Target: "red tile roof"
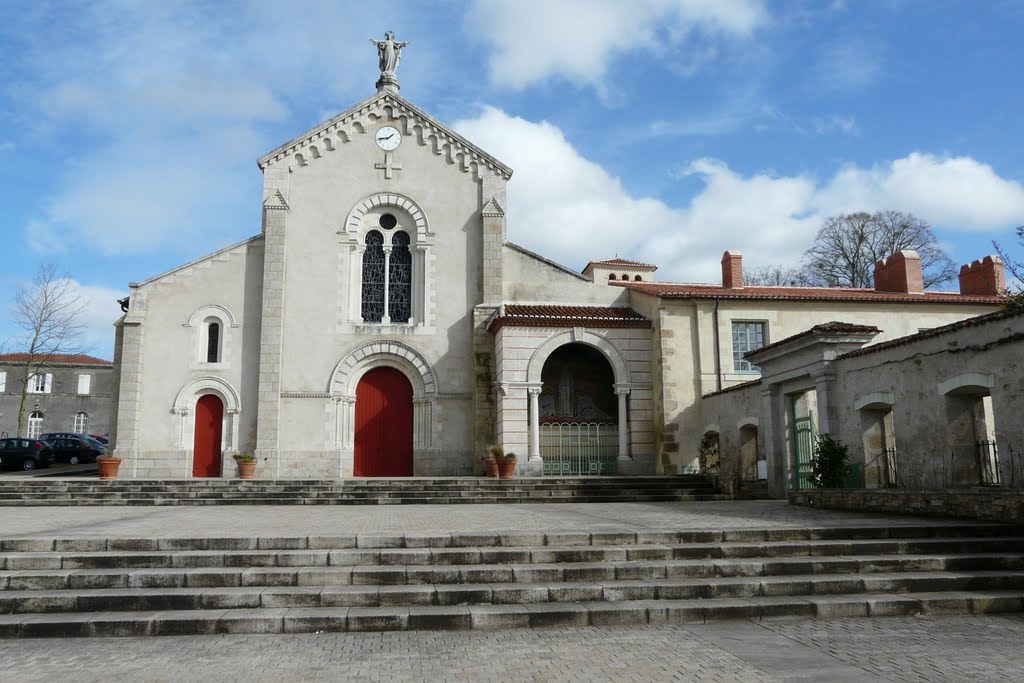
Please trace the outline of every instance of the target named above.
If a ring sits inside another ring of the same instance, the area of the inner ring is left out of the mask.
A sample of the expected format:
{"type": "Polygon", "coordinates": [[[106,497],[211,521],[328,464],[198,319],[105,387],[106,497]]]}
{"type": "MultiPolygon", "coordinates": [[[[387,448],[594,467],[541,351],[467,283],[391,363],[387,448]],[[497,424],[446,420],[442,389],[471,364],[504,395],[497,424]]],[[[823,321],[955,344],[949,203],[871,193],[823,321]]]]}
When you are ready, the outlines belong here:
{"type": "Polygon", "coordinates": [[[594,265],[612,266],[637,267],[657,269],[656,265],[615,257],[616,258],[602,260],[590,261],[584,269],[594,265]]]}
{"type": "Polygon", "coordinates": [[[1004,297],[989,295],[966,295],[950,292],[925,292],[921,294],[911,294],[896,292],[881,292],[876,290],[833,287],[803,287],[759,286],[736,288],[725,288],[720,285],[629,282],[608,282],[611,285],[626,287],[631,290],[667,299],[734,299],[757,300],[819,300],[826,301],[924,303],[985,304],[998,305],[1005,301],[1004,297]]]}
{"type": "Polygon", "coordinates": [[[632,309],[624,307],[537,305],[522,305],[515,304],[503,306],[490,324],[489,329],[494,334],[503,326],[526,327],[580,327],[603,328],[651,328],[651,322],[632,309]]]}
{"type": "MultiPolygon", "coordinates": [[[[106,360],[83,354],[53,354],[47,358],[45,362],[40,364],[47,366],[74,365],[101,366],[112,366],[112,361],[106,360]]],[[[29,359],[29,354],[25,353],[11,353],[9,354],[0,354],[0,363],[26,363],[29,359]]],[[[38,355],[35,360],[38,361],[40,357],[38,355]]]]}

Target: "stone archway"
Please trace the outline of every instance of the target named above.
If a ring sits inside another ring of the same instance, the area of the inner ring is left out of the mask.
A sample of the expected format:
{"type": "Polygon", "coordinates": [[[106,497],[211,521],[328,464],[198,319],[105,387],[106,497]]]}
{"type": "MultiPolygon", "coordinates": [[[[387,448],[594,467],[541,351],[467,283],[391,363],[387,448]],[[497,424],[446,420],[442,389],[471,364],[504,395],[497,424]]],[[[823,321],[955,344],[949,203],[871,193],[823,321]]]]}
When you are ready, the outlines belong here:
{"type": "MultiPolygon", "coordinates": [[[[186,455],[182,464],[182,476],[193,476],[196,467],[195,456],[199,402],[208,396],[214,398],[220,403],[220,418],[222,426],[218,437],[221,455],[238,449],[239,419],[242,408],[237,390],[225,379],[213,375],[196,379],[182,387],[176,395],[171,411],[177,418],[177,445],[186,455]]],[[[208,439],[213,438],[208,433],[204,438],[208,439]]]]}

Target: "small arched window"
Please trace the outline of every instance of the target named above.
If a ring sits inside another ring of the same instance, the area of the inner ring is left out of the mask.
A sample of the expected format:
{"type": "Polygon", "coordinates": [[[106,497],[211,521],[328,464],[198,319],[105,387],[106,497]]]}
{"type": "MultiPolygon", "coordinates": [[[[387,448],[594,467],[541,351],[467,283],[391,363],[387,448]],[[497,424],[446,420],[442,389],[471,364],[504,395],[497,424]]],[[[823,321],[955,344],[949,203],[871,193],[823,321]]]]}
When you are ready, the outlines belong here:
{"type": "Polygon", "coordinates": [[[38,438],[43,431],[43,415],[40,411],[35,411],[30,414],[28,421],[28,430],[27,437],[31,439],[38,438]]]}
{"type": "Polygon", "coordinates": [[[84,412],[79,412],[75,414],[73,432],[83,434],[87,433],[88,425],[88,415],[84,412]]]}
{"type": "Polygon", "coordinates": [[[364,322],[379,323],[383,320],[385,304],[385,258],[383,248],[384,239],[380,232],[374,230],[367,233],[365,250],[363,254],[362,273],[362,295],[361,302],[362,318],[364,322]]]}
{"type": "Polygon", "coordinates": [[[403,231],[397,231],[392,238],[392,251],[389,262],[388,313],[392,323],[408,323],[411,313],[411,271],[412,259],[409,247],[410,241],[409,235],[403,231]]]}
{"type": "Polygon", "coordinates": [[[610,274],[608,279],[614,281],[612,280],[616,280],[616,275],[613,273],[610,274]]]}
{"type": "Polygon", "coordinates": [[[634,281],[642,281],[642,277],[640,275],[636,275],[634,278],[634,281]]]}
{"type": "Polygon", "coordinates": [[[629,279],[629,278],[628,274],[622,274],[621,276],[621,280],[624,281],[628,281],[629,279]]]}
{"type": "Polygon", "coordinates": [[[221,327],[219,322],[215,321],[211,321],[207,323],[207,348],[206,361],[209,363],[215,363],[220,362],[220,347],[221,327]]]}

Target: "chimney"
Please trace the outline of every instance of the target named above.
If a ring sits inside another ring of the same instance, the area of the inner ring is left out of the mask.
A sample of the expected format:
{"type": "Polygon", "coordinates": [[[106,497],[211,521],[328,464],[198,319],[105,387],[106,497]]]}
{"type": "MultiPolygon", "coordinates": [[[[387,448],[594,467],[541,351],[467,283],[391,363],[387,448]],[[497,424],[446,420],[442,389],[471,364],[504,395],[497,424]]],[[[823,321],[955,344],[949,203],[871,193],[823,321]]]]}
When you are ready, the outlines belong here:
{"type": "Polygon", "coordinates": [[[725,251],[721,261],[722,269],[722,283],[724,288],[743,288],[742,261],[742,254],[738,252],[725,251]]]}
{"type": "Polygon", "coordinates": [[[877,262],[874,267],[874,287],[876,291],[889,292],[912,293],[918,294],[924,292],[922,267],[920,256],[913,250],[902,250],[877,262]]]}
{"type": "Polygon", "coordinates": [[[959,283],[960,293],[966,295],[999,295],[1005,293],[1006,287],[1004,263],[998,255],[991,255],[962,266],[959,275],[959,283]]]}

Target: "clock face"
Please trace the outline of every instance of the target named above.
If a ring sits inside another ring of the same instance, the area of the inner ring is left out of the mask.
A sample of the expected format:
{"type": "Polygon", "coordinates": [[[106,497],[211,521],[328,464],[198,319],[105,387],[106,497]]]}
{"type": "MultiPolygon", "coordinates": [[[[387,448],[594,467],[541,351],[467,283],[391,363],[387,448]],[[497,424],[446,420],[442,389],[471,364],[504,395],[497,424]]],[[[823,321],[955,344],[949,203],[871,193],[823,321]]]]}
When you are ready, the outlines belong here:
{"type": "Polygon", "coordinates": [[[375,137],[376,144],[383,150],[388,151],[396,149],[401,142],[402,138],[400,131],[394,127],[390,126],[385,126],[377,130],[375,137]]]}

